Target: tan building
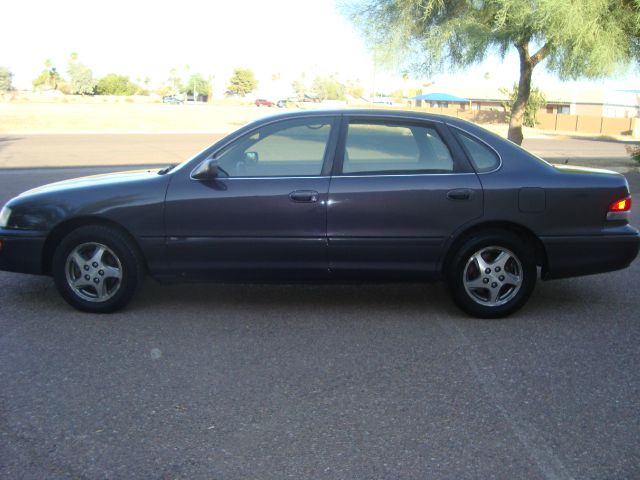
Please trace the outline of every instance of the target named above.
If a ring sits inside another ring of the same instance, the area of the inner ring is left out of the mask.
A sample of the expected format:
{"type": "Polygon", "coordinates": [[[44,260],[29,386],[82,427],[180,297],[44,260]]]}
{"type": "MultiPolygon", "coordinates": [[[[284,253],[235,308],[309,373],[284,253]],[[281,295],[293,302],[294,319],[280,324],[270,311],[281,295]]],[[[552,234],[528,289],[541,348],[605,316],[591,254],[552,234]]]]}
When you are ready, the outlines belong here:
{"type": "MultiPolygon", "coordinates": [[[[593,88],[585,88],[555,87],[541,89],[547,100],[547,104],[539,113],[605,117],[616,118],[629,118],[640,117],[640,90],[609,90],[593,88]]],[[[431,93],[444,93],[454,96],[468,99],[468,103],[459,105],[460,110],[503,111],[507,96],[500,88],[504,88],[491,82],[482,81],[475,84],[471,83],[467,85],[436,85],[423,89],[422,95],[427,95],[431,93]]],[[[432,104],[414,100],[413,105],[417,107],[433,108],[432,104]]]]}
{"type": "Polygon", "coordinates": [[[588,89],[571,91],[556,89],[549,89],[544,91],[547,101],[546,113],[553,113],[575,115],[598,116],[612,118],[632,118],[640,116],[640,90],[618,90],[588,89]]]}

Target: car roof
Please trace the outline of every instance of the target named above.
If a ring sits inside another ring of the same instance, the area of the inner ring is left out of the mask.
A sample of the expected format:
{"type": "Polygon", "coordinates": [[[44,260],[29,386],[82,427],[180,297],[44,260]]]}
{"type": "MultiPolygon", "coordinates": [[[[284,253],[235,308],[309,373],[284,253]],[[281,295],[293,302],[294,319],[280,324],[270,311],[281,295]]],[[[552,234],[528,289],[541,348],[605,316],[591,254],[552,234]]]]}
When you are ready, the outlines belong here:
{"type": "Polygon", "coordinates": [[[341,115],[360,116],[383,117],[394,119],[401,119],[426,120],[444,122],[455,125],[463,126],[470,124],[467,120],[461,119],[447,115],[414,111],[415,110],[367,109],[343,108],[341,109],[320,109],[298,110],[291,112],[276,113],[259,118],[254,123],[268,122],[281,119],[314,116],[330,116],[341,115]]]}

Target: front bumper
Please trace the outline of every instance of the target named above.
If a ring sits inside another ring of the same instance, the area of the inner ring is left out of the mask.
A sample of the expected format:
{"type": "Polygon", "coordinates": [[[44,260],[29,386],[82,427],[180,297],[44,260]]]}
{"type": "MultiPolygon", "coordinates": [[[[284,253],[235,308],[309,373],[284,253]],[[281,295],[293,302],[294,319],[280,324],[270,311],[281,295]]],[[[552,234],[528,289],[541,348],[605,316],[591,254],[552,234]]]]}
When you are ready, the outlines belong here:
{"type": "Polygon", "coordinates": [[[629,266],[637,256],[640,248],[640,234],[633,227],[624,227],[627,233],[611,235],[587,236],[540,237],[545,247],[547,258],[547,264],[542,273],[542,280],[554,279],[608,272],[625,268],[629,266]]]}
{"type": "Polygon", "coordinates": [[[2,246],[0,250],[0,270],[12,272],[35,274],[43,274],[43,250],[46,239],[46,235],[41,232],[27,231],[4,229],[0,229],[0,242],[2,242],[2,246]]]}

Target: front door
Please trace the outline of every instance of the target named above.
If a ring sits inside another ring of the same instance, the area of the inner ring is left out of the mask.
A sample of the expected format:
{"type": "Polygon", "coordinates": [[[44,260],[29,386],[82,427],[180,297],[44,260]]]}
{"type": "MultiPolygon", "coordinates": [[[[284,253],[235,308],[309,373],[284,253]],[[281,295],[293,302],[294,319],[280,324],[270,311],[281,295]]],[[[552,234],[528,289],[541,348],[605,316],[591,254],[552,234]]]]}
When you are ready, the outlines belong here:
{"type": "Polygon", "coordinates": [[[201,275],[224,278],[236,276],[263,278],[280,274],[286,277],[327,275],[326,204],[330,179],[326,170],[331,162],[337,133],[334,127],[335,117],[314,117],[274,121],[249,132],[215,155],[221,171],[215,179],[197,180],[191,178],[189,172],[183,172],[171,181],[166,198],[166,225],[167,247],[170,269],[184,275],[201,275]]]}
{"type": "Polygon", "coordinates": [[[397,274],[403,278],[412,273],[421,278],[435,276],[445,240],[460,226],[483,214],[483,198],[481,184],[457,145],[451,145],[450,134],[444,125],[437,122],[394,120],[355,116],[345,119],[329,193],[329,204],[327,221],[330,269],[333,275],[374,275],[378,272],[384,278],[390,278],[397,274]]]}

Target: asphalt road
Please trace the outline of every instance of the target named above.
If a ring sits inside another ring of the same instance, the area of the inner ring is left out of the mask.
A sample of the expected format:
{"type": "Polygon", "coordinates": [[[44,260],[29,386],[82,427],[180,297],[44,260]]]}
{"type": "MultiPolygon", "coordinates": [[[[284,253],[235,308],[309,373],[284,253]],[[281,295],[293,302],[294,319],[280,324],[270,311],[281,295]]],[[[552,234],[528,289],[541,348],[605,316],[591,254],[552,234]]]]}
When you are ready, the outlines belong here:
{"type": "MultiPolygon", "coordinates": [[[[185,285],[161,286],[149,280],[127,311],[106,317],[74,312],[58,297],[50,279],[0,272],[0,479],[118,478],[167,479],[627,479],[640,478],[640,340],[639,307],[640,262],[624,271],[575,279],[539,283],[529,304],[514,317],[493,322],[467,318],[451,304],[442,285],[185,285]]],[[[0,202],[29,187],[98,170],[0,170],[0,202]]],[[[629,175],[633,191],[640,192],[640,174],[629,175]]],[[[637,206],[633,223],[640,224],[637,206]]]]}
{"type": "MultiPolygon", "coordinates": [[[[10,135],[0,136],[0,168],[83,166],[166,164],[178,163],[190,158],[199,151],[223,137],[221,133],[210,134],[96,134],[40,135],[10,135]]],[[[526,138],[522,146],[551,162],[590,166],[600,166],[618,168],[632,168],[637,165],[631,159],[625,149],[630,142],[596,139],[585,137],[547,137],[543,138],[526,138]]]]}

